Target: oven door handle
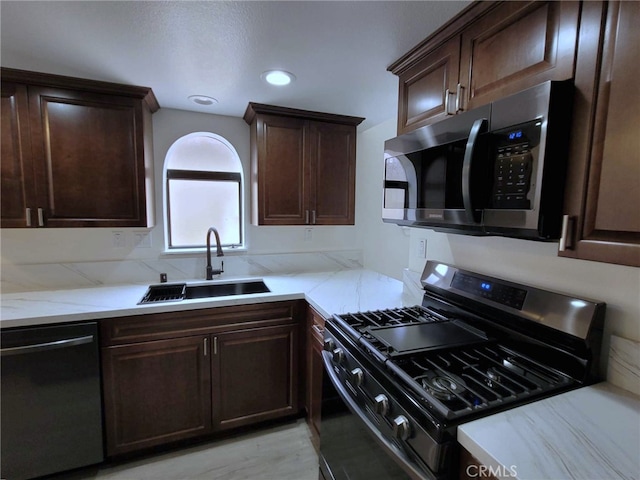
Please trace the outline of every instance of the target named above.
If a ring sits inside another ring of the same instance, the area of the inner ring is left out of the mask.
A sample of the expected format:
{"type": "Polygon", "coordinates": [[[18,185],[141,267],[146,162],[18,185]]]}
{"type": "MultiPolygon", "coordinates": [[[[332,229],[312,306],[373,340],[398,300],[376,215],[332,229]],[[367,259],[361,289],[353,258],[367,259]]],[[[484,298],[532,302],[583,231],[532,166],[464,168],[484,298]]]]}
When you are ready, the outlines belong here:
{"type": "Polygon", "coordinates": [[[336,390],[351,412],[357,416],[364,424],[366,428],[373,436],[376,441],[392,456],[398,461],[401,467],[415,479],[419,479],[436,480],[436,477],[431,475],[422,469],[418,469],[412,461],[399,449],[391,442],[385,438],[371,421],[367,417],[365,413],[352,398],[344,386],[340,381],[336,373],[333,369],[330,352],[323,352],[323,361],[325,370],[336,390]]]}
{"type": "Polygon", "coordinates": [[[464,155],[462,173],[462,194],[464,207],[467,221],[471,224],[479,224],[482,218],[477,218],[474,210],[471,192],[471,171],[474,153],[477,147],[479,135],[487,130],[488,123],[487,119],[482,118],[476,120],[472,125],[466,146],[464,155]]]}

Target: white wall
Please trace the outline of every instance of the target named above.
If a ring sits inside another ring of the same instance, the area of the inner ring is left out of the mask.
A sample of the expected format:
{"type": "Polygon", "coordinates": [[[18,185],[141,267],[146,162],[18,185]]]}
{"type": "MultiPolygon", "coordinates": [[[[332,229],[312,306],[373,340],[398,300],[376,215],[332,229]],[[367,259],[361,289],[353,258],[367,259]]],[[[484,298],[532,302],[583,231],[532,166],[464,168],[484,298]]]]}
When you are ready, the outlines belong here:
{"type": "Polygon", "coordinates": [[[363,260],[366,267],[397,279],[401,279],[403,269],[407,267],[409,244],[409,229],[382,222],[382,217],[384,158],[384,141],[396,135],[396,119],[393,118],[358,135],[357,156],[356,221],[362,237],[363,260]]]}

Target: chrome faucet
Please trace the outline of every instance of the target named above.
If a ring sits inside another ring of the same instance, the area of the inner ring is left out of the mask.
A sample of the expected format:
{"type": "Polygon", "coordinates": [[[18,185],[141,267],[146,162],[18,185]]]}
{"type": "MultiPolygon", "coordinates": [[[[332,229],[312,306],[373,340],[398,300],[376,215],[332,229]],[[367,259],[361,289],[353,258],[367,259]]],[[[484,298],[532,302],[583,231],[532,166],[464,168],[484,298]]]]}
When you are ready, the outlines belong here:
{"type": "Polygon", "coordinates": [[[220,238],[217,229],[211,226],[208,230],[206,239],[207,255],[206,280],[212,280],[214,274],[218,275],[224,272],[223,268],[225,263],[221,260],[221,268],[217,270],[212,269],[211,258],[211,232],[215,235],[217,246],[217,256],[222,258],[223,254],[220,238]]]}

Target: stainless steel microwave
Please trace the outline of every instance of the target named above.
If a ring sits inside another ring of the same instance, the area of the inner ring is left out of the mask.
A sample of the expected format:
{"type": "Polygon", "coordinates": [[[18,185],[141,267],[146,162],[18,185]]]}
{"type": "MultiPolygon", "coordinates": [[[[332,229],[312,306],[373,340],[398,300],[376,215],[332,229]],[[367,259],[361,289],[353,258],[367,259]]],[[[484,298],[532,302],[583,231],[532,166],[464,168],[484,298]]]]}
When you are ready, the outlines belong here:
{"type": "Polygon", "coordinates": [[[572,81],[549,81],[513,95],[386,141],[384,181],[383,221],[402,225],[431,228],[440,231],[477,235],[498,235],[539,240],[552,240],[560,237],[565,179],[573,93],[572,81]]]}

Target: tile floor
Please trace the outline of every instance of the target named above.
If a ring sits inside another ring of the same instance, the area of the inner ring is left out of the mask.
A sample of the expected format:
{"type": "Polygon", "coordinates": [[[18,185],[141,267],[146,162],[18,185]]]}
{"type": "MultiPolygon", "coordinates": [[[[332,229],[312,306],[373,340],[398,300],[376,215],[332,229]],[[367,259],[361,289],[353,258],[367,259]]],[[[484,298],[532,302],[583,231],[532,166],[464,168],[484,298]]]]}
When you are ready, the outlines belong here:
{"type": "Polygon", "coordinates": [[[318,458],[310,439],[310,432],[303,418],[295,421],[224,439],[179,450],[132,460],[125,463],[109,463],[96,467],[91,467],[50,477],[46,480],[86,480],[90,479],[111,480],[181,480],[185,479],[208,480],[318,480],[318,458]]]}

